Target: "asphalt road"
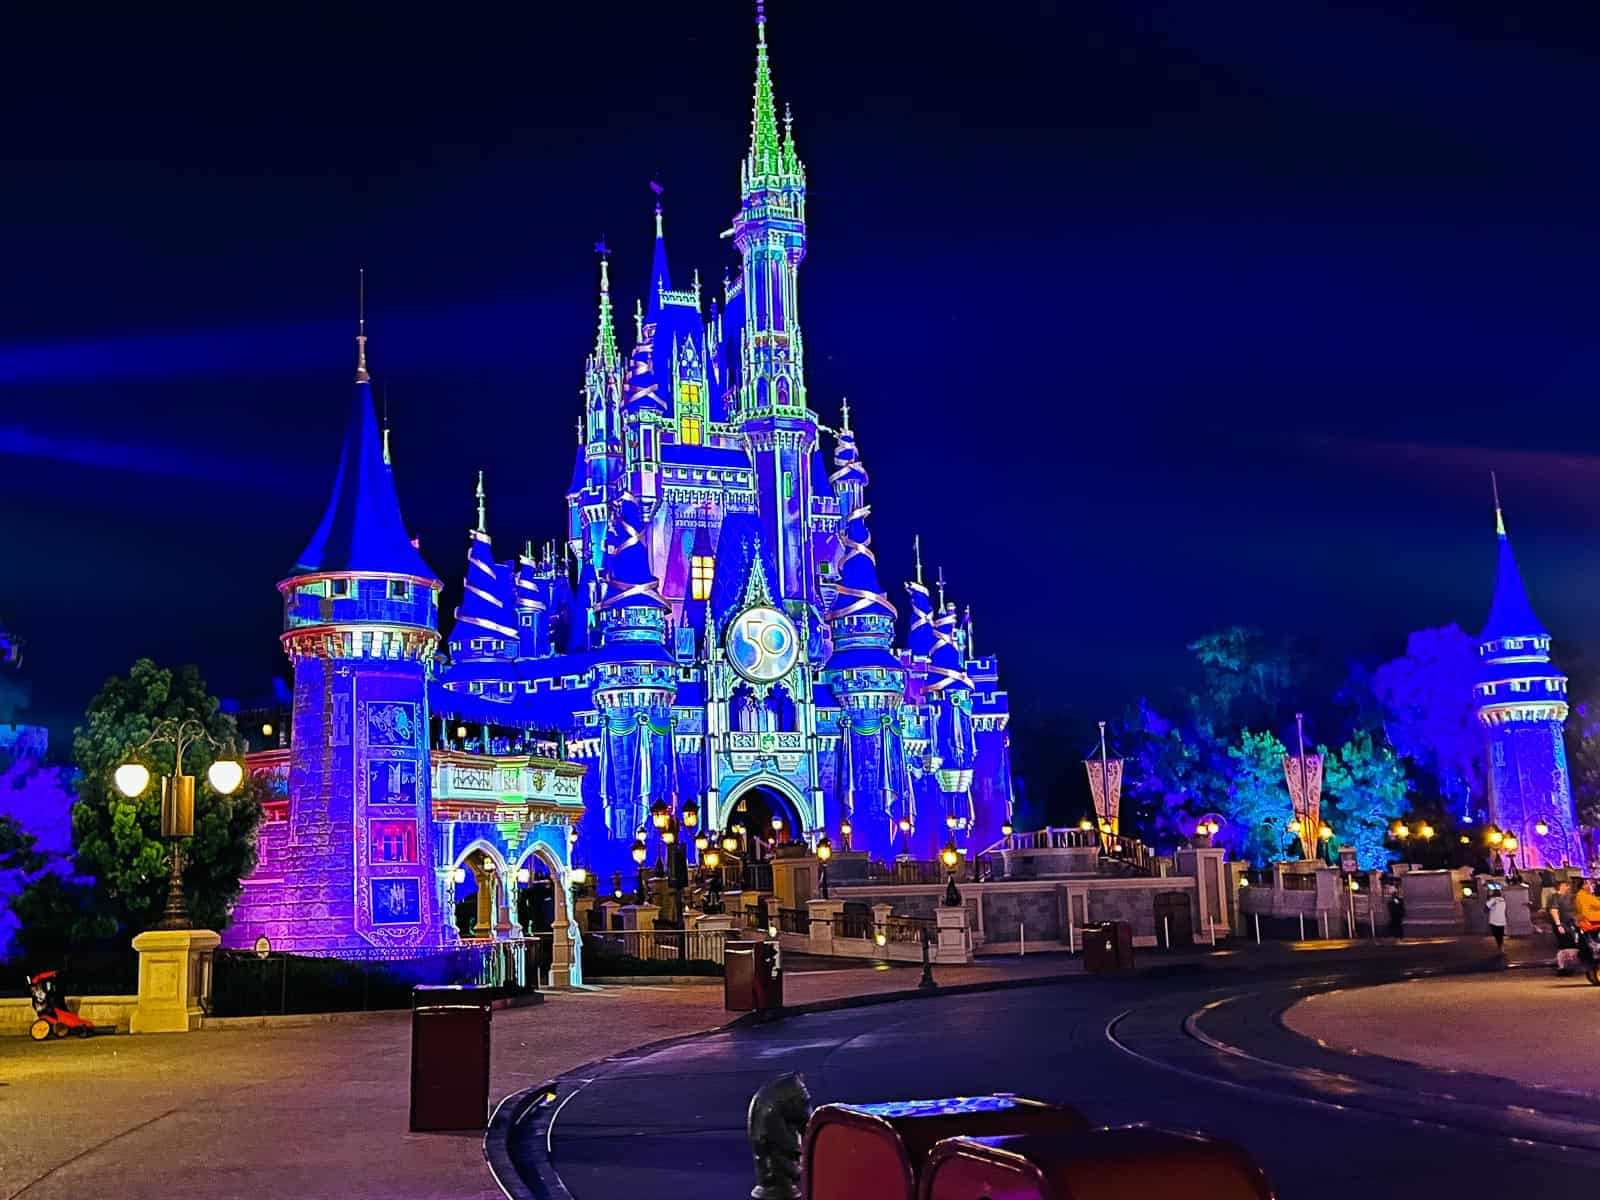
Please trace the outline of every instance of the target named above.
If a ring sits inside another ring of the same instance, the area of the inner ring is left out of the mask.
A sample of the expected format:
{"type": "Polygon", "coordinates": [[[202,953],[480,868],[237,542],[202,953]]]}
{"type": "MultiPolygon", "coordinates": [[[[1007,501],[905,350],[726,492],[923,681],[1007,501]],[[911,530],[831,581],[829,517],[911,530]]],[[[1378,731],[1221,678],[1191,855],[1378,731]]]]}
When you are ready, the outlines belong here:
{"type": "Polygon", "coordinates": [[[1524,1195],[1592,1180],[1594,1151],[1600,1148],[1600,1103],[1541,1093],[1503,1081],[1338,1056],[1282,1029],[1274,1015],[1306,991],[1396,979],[1395,964],[1356,963],[1332,970],[1312,957],[1269,975],[1211,970],[1118,980],[1080,980],[1032,988],[908,1001],[794,1017],[770,1024],[701,1035],[599,1064],[563,1081],[559,1109],[511,1151],[524,1170],[542,1152],[576,1200],[747,1196],[753,1180],[742,1126],[750,1094],[782,1071],[800,1071],[816,1103],[921,1098],[1006,1091],[1071,1103],[1098,1123],[1150,1122],[1231,1137],[1255,1154],[1283,1198],[1414,1197],[1419,1189],[1471,1196],[1509,1187],[1524,1195]]]}

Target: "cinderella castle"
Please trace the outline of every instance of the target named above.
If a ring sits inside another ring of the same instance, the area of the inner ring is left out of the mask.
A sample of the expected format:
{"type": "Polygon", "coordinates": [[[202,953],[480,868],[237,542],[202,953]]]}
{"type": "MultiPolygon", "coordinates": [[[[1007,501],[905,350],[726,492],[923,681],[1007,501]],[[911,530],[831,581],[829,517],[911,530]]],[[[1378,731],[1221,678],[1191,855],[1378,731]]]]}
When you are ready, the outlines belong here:
{"type": "Polygon", "coordinates": [[[915,577],[893,588],[880,575],[873,548],[868,457],[842,401],[836,428],[824,424],[808,394],[797,282],[807,246],[806,177],[788,112],[779,122],[764,19],[758,4],[753,122],[730,236],[742,266],[718,298],[673,285],[658,202],[652,262],[624,355],[603,244],[595,341],[582,370],[582,415],[566,500],[565,538],[503,557],[496,551],[480,474],[476,525],[468,531],[463,597],[442,647],[438,619],[440,580],[405,532],[384,437],[374,419],[363,329],[350,422],[332,499],[314,536],[279,589],[286,603],[283,643],[296,673],[288,744],[252,756],[252,769],[279,785],[227,941],[245,946],[264,933],[281,949],[360,956],[422,953],[451,939],[451,890],[471,865],[496,933],[510,929],[511,880],[546,873],[564,902],[572,867],[604,877],[660,855],[660,813],[672,814],[668,829],[737,830],[753,855],[780,841],[821,839],[883,859],[902,854],[931,859],[949,842],[976,853],[998,839],[1011,807],[1007,701],[994,657],[981,657],[941,578],[930,591],[918,551],[915,577]]]}

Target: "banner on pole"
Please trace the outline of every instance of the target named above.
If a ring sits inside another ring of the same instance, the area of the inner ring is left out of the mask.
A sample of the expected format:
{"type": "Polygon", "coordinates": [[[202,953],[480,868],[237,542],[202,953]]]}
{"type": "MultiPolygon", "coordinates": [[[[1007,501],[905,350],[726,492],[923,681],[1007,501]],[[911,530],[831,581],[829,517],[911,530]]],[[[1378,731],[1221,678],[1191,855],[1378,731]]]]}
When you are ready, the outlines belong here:
{"type": "Polygon", "coordinates": [[[1119,811],[1124,761],[1119,758],[1093,758],[1084,760],[1092,793],[1095,811],[1099,818],[1108,824],[1112,835],[1119,833],[1119,811]]]}
{"type": "Polygon", "coordinates": [[[1282,762],[1295,816],[1300,822],[1299,835],[1304,859],[1317,858],[1318,832],[1320,825],[1320,803],[1323,780],[1323,757],[1319,754],[1303,755],[1305,773],[1309,780],[1309,789],[1304,786],[1301,778],[1302,756],[1285,755],[1282,762]]]}

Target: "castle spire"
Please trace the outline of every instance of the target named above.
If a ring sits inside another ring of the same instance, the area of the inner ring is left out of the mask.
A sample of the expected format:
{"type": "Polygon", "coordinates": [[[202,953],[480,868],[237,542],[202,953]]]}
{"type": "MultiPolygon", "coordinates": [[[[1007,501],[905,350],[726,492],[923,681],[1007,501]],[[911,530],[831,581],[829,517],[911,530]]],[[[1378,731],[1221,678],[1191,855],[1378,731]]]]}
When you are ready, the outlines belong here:
{"type": "Polygon", "coordinates": [[[484,481],[484,471],[480,468],[477,474],[477,481],[475,495],[477,507],[477,519],[476,532],[481,533],[486,533],[486,497],[484,481]]]}
{"type": "Polygon", "coordinates": [[[646,310],[645,320],[652,323],[658,321],[661,311],[664,293],[671,290],[672,286],[664,238],[663,209],[660,201],[661,189],[659,184],[651,183],[657,197],[654,211],[655,221],[655,237],[650,277],[645,300],[646,310]]]}
{"type": "Polygon", "coordinates": [[[747,170],[751,177],[777,175],[781,169],[781,150],[777,126],[776,110],[765,30],[764,0],[756,0],[756,22],[758,39],[755,89],[752,124],[752,138],[747,170]]]}
{"type": "Polygon", "coordinates": [[[358,360],[355,377],[357,383],[370,382],[366,361],[365,310],[364,292],[365,271],[363,266],[358,272],[358,332],[357,336],[358,360]]]}
{"type": "Polygon", "coordinates": [[[1496,480],[1492,473],[1491,480],[1494,494],[1498,556],[1495,588],[1488,619],[1480,636],[1483,642],[1496,641],[1506,637],[1523,638],[1540,638],[1550,636],[1533,612],[1507,533],[1496,480]]]}
{"type": "Polygon", "coordinates": [[[920,551],[920,534],[914,534],[914,551],[915,581],[919,586],[923,584],[923,569],[920,551]]]}
{"type": "Polygon", "coordinates": [[[915,574],[914,580],[905,584],[910,602],[909,627],[907,633],[907,646],[914,660],[926,661],[930,658],[936,644],[933,613],[929,591],[924,581],[920,547],[920,534],[914,537],[914,552],[915,574]]]}
{"type": "Polygon", "coordinates": [[[613,311],[609,288],[608,256],[609,250],[603,238],[594,244],[594,250],[600,257],[600,281],[598,326],[594,353],[597,360],[604,365],[615,365],[620,359],[615,335],[613,311]]]}

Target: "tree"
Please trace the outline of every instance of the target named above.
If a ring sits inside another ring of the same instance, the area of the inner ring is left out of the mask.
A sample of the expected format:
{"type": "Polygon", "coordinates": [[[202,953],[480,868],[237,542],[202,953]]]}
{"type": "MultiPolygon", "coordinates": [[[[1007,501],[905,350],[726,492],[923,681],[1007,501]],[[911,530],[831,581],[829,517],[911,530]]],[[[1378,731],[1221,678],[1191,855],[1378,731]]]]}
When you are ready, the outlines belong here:
{"type": "Polygon", "coordinates": [[[1455,624],[1417,631],[1408,636],[1405,655],[1382,665],[1374,676],[1374,688],[1385,711],[1385,730],[1393,749],[1436,780],[1442,808],[1456,814],[1477,808],[1484,793],[1483,739],[1477,722],[1472,692],[1479,661],[1474,641],[1455,624]]]}
{"type": "Polygon", "coordinates": [[[1286,829],[1293,816],[1293,808],[1283,769],[1285,747],[1272,732],[1254,734],[1247,728],[1241,731],[1239,745],[1228,747],[1227,754],[1232,767],[1225,813],[1228,822],[1218,839],[1236,854],[1257,865],[1283,860],[1292,837],[1286,829]]]}
{"type": "Polygon", "coordinates": [[[1324,759],[1324,809],[1322,819],[1334,829],[1339,845],[1354,847],[1359,867],[1368,870],[1385,868],[1394,857],[1384,843],[1390,823],[1403,814],[1411,785],[1400,761],[1389,747],[1377,744],[1369,731],[1359,731],[1334,754],[1324,746],[1318,748],[1324,759]]]}
{"type": "Polygon", "coordinates": [[[1209,739],[1164,717],[1143,697],[1117,728],[1114,741],[1124,759],[1121,828],[1133,832],[1145,842],[1156,845],[1182,844],[1192,832],[1193,822],[1206,813],[1223,810],[1227,791],[1225,774],[1216,770],[1215,749],[1209,739]]]}
{"type": "MultiPolygon", "coordinates": [[[[78,798],[73,808],[73,833],[78,870],[94,877],[97,908],[133,934],[151,926],[163,912],[167,890],[169,848],[160,838],[160,788],[156,781],[135,800],[124,797],[113,787],[112,774],[144,741],[163,718],[195,719],[223,746],[240,744],[232,717],[222,712],[193,665],[172,671],[140,658],[126,677],[111,677],[86,710],[86,724],[75,730],[74,755],[79,771],[78,798]]],[[[260,816],[260,786],[249,780],[231,797],[218,796],[204,781],[215,752],[202,740],[185,751],[183,771],[196,777],[195,835],[184,848],[184,884],[189,910],[197,926],[222,930],[243,878],[255,864],[255,832],[260,816]]],[[[157,743],[141,756],[155,778],[173,771],[174,747],[157,743]]]]}

